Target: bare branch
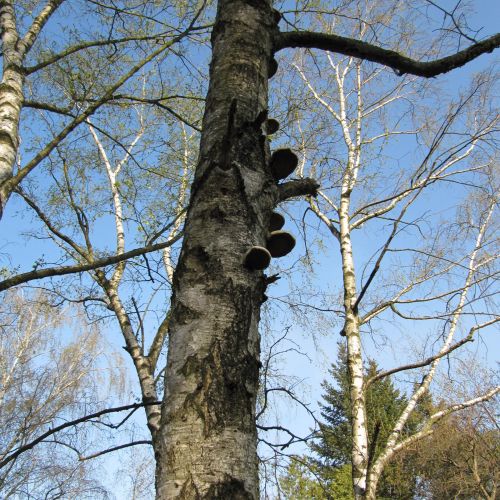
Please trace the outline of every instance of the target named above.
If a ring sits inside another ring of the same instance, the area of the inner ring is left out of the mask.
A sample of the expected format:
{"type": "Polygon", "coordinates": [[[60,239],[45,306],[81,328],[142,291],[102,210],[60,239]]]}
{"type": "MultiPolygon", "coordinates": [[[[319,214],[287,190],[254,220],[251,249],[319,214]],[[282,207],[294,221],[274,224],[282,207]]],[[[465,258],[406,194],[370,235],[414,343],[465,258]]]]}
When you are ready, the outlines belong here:
{"type": "Polygon", "coordinates": [[[152,440],[139,440],[109,448],[84,457],[79,456],[79,461],[84,461],[92,459],[115,451],[134,446],[141,445],[152,445],[152,440]]]}
{"type": "Polygon", "coordinates": [[[447,355],[469,342],[474,342],[473,336],[475,332],[490,325],[500,321],[500,316],[487,322],[475,326],[470,329],[468,335],[458,342],[452,345],[447,349],[420,362],[400,366],[396,368],[381,372],[369,379],[365,383],[365,389],[367,388],[373,383],[381,379],[399,372],[423,367],[429,365],[434,361],[447,355]]]}
{"type": "Polygon", "coordinates": [[[447,416],[453,413],[492,399],[494,396],[500,392],[500,386],[497,386],[486,393],[480,396],[458,404],[453,405],[430,416],[429,419],[428,424],[419,432],[402,441],[394,446],[394,453],[421,439],[433,433],[433,429],[429,429],[429,426],[433,425],[447,416]]]}
{"type": "Polygon", "coordinates": [[[30,50],[43,27],[58,7],[62,4],[64,0],[49,0],[45,6],[34,20],[23,39],[18,44],[18,50],[22,58],[30,50]]]}
{"type": "Polygon", "coordinates": [[[275,52],[285,48],[292,48],[296,47],[321,49],[379,63],[394,69],[398,75],[411,74],[428,78],[436,76],[462,66],[481,55],[491,52],[500,46],[500,34],[494,35],[450,56],[427,62],[417,61],[402,55],[397,52],[372,45],[362,41],[336,35],[304,31],[280,33],[277,37],[274,48],[275,52]]]}
{"type": "Polygon", "coordinates": [[[67,428],[83,423],[95,418],[98,418],[104,415],[138,408],[150,405],[162,404],[158,401],[150,402],[136,403],[119,407],[110,408],[88,415],[79,418],[65,423],[50,429],[32,441],[18,448],[11,454],[0,461],[0,469],[4,467],[23,453],[31,449],[38,444],[43,441],[48,437],[67,428]]]}
{"type": "Polygon", "coordinates": [[[147,41],[164,39],[167,34],[165,32],[153,35],[145,36],[137,36],[112,39],[87,41],[72,46],[57,54],[55,54],[49,58],[33,66],[26,67],[24,71],[27,76],[75,53],[89,48],[126,43],[132,41],[147,41]]]}
{"type": "Polygon", "coordinates": [[[303,178],[289,181],[279,185],[278,187],[279,193],[279,202],[285,201],[291,198],[296,197],[309,195],[312,196],[316,196],[319,186],[318,182],[314,179],[310,178],[303,178]]]}
{"type": "Polygon", "coordinates": [[[119,263],[128,259],[163,249],[172,245],[184,235],[180,233],[169,241],[134,249],[124,253],[94,260],[94,262],[86,264],[78,264],[70,266],[62,266],[36,270],[29,272],[20,274],[7,279],[0,282],[0,291],[4,291],[11,287],[38,279],[55,276],[59,276],[87,271],[96,269],[110,265],[119,263]]]}

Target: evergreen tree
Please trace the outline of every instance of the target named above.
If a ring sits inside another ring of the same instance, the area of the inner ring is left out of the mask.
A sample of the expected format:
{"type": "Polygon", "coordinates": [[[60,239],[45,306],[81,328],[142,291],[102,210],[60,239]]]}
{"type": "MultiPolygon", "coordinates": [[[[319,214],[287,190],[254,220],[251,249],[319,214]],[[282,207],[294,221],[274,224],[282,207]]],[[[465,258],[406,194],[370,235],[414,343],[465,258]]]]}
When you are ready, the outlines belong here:
{"type": "MultiPolygon", "coordinates": [[[[324,495],[316,498],[332,498],[343,500],[353,498],[351,490],[342,494],[342,480],[351,475],[351,456],[352,436],[350,419],[351,415],[349,392],[349,378],[346,346],[339,343],[338,358],[329,371],[331,378],[323,382],[323,401],[320,405],[323,422],[320,426],[318,440],[310,446],[317,458],[301,457],[300,462],[305,465],[298,466],[297,458],[293,460],[285,478],[281,482],[285,495],[290,492],[289,498],[299,498],[292,492],[313,490],[309,482],[319,482],[324,486],[313,491],[324,491],[324,495]],[[300,484],[300,488],[295,487],[300,484]]],[[[407,398],[394,385],[389,376],[369,386],[365,393],[370,447],[370,462],[376,459],[396,420],[407,403],[407,398]]],[[[404,453],[391,462],[386,468],[379,484],[377,498],[381,499],[413,499],[418,477],[414,458],[404,453]]],[[[427,399],[407,424],[404,431],[410,433],[416,429],[430,403],[427,399]]],[[[377,363],[373,360],[369,360],[366,370],[366,380],[378,373],[377,363]]]]}

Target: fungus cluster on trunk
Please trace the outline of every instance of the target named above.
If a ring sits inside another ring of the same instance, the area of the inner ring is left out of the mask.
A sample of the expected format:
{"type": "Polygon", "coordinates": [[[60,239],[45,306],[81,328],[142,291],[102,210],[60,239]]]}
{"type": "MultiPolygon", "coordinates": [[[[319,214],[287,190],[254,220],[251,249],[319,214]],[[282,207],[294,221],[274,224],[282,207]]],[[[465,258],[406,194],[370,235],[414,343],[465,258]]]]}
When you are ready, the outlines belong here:
{"type": "Polygon", "coordinates": [[[292,251],[296,243],[295,237],[286,231],[282,230],[285,220],[281,213],[273,212],[271,216],[271,221],[268,229],[269,231],[266,241],[266,247],[258,246],[254,246],[249,249],[245,255],[244,263],[247,268],[251,270],[262,270],[268,267],[272,258],[277,258],[285,256],[292,251]]]}
{"type": "MultiPolygon", "coordinates": [[[[268,267],[272,258],[278,258],[287,255],[294,248],[296,241],[293,235],[282,229],[285,223],[285,219],[283,215],[277,212],[272,212],[270,219],[266,241],[266,246],[253,246],[246,253],[244,259],[244,265],[251,270],[262,270],[268,267]]],[[[298,159],[296,154],[289,148],[283,148],[273,152],[270,160],[269,167],[276,182],[284,179],[294,172],[298,164],[298,159]]],[[[267,136],[276,133],[279,128],[279,123],[273,119],[267,119],[264,125],[264,130],[267,136]]],[[[277,71],[277,63],[273,58],[270,63],[270,77],[277,71]]]]}

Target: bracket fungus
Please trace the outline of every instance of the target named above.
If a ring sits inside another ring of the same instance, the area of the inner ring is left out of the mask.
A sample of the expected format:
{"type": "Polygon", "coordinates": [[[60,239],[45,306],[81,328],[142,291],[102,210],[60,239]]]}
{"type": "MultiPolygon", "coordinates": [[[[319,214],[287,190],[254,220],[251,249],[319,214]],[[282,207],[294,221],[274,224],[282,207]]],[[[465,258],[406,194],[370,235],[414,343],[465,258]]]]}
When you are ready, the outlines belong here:
{"type": "Polygon", "coordinates": [[[273,212],[271,215],[269,227],[269,231],[271,232],[279,230],[283,227],[285,223],[285,219],[283,215],[277,212],[273,212]]]}
{"type": "Polygon", "coordinates": [[[276,180],[280,180],[285,178],[289,176],[296,168],[298,164],[298,158],[295,153],[288,148],[283,149],[279,149],[274,152],[271,157],[270,164],[271,171],[273,175],[276,180]]]}
{"type": "Polygon", "coordinates": [[[270,263],[271,259],[271,254],[266,248],[259,246],[254,246],[249,249],[245,255],[244,263],[247,268],[251,270],[262,270],[268,267],[270,263]]]}
{"type": "Polygon", "coordinates": [[[272,257],[282,257],[286,255],[291,252],[294,247],[296,243],[295,238],[289,233],[285,231],[278,230],[270,233],[267,240],[267,248],[269,252],[272,257]]]}
{"type": "Polygon", "coordinates": [[[271,135],[275,133],[279,130],[279,126],[280,126],[278,121],[274,119],[268,119],[265,124],[266,135],[271,135]]]}
{"type": "Polygon", "coordinates": [[[268,78],[272,78],[276,73],[278,69],[278,64],[275,58],[273,58],[269,61],[268,72],[268,78]]]}

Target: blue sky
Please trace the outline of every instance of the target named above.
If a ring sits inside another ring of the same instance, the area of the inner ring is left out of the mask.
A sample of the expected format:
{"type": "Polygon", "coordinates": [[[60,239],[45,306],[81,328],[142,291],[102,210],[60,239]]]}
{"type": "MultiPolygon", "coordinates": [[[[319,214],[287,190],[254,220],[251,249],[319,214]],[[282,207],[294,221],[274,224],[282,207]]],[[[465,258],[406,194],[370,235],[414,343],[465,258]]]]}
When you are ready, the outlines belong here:
{"type": "MultiPolygon", "coordinates": [[[[338,322],[321,332],[317,330],[313,333],[281,316],[271,323],[275,336],[279,336],[285,327],[290,326],[290,342],[283,344],[285,348],[300,348],[308,357],[291,350],[287,353],[282,362],[283,372],[293,376],[303,384],[296,388],[314,408],[321,395],[320,383],[325,378],[330,362],[336,358],[336,345],[339,338],[338,322]]],[[[22,205],[15,195],[10,202],[0,223],[0,265],[19,266],[22,271],[31,269],[33,262],[44,255],[48,258],[51,254],[51,244],[39,239],[36,244],[23,238],[22,233],[30,228],[31,221],[29,216],[17,216],[16,213],[22,205]]],[[[333,294],[340,281],[338,251],[335,243],[325,237],[325,251],[317,255],[319,274],[315,279],[322,288],[329,289],[333,294]]],[[[439,77],[447,91],[455,93],[458,83],[465,81],[474,72],[492,65],[492,61],[499,58],[491,55],[484,55],[464,68],[456,70],[451,74],[439,77]]],[[[473,27],[484,26],[484,34],[496,31],[500,14],[500,3],[495,1],[478,2],[477,9],[481,11],[468,22],[473,27]]],[[[280,401],[276,407],[283,423],[289,425],[300,434],[307,434],[312,422],[304,412],[295,406],[280,401]]],[[[376,356],[380,363],[387,367],[395,365],[402,353],[398,349],[382,351],[379,345],[368,340],[365,348],[368,355],[376,356]]],[[[287,292],[287,281],[284,277],[277,285],[272,285],[269,291],[270,296],[280,297],[287,292]]],[[[123,342],[116,330],[107,327],[107,341],[119,350],[123,342]]],[[[298,243],[293,253],[284,261],[285,265],[304,255],[304,242],[298,237],[298,243]]],[[[102,222],[95,234],[96,241],[105,240],[112,227],[102,222]]],[[[485,344],[489,363],[493,364],[495,356],[495,348],[498,344],[487,340],[485,344]]],[[[361,253],[363,258],[370,256],[376,249],[369,241],[361,253]]],[[[304,204],[298,204],[288,209],[300,218],[304,210],[304,204]]],[[[285,227],[298,236],[298,228],[289,220],[285,227]]],[[[356,237],[356,244],[369,236],[361,231],[356,237]]],[[[443,211],[450,199],[443,199],[443,211]]],[[[114,466],[112,458],[108,465],[111,470],[114,466]]],[[[391,336],[399,335],[396,331],[392,331],[391,336]]],[[[440,199],[438,194],[433,202],[440,199]]],[[[130,241],[128,248],[134,247],[130,241]]],[[[302,272],[294,269],[294,273],[302,272]]],[[[401,155],[407,153],[401,150],[401,155]]]]}

